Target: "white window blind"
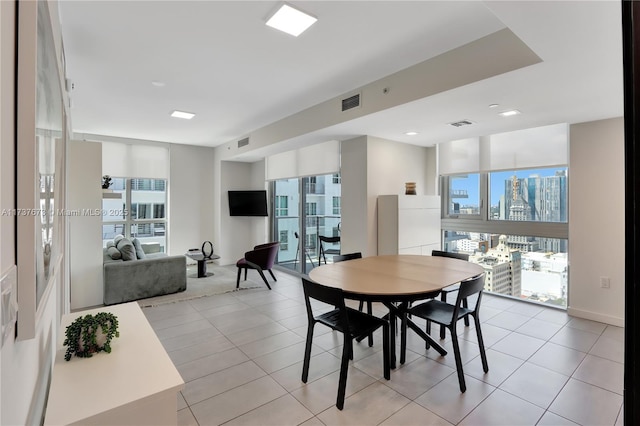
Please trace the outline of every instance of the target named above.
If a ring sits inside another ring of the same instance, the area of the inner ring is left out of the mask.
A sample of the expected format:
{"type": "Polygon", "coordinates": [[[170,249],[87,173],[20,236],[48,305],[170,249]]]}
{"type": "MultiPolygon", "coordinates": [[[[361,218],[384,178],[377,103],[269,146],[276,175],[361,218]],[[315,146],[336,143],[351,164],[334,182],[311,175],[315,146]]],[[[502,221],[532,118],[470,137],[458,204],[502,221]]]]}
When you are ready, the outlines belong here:
{"type": "Polygon", "coordinates": [[[446,142],[438,145],[438,153],[440,174],[445,175],[458,174],[472,172],[477,172],[479,169],[480,154],[479,147],[479,138],[464,139],[446,142]]]}
{"type": "Polygon", "coordinates": [[[340,146],[339,141],[329,141],[273,155],[266,158],[265,163],[265,168],[266,180],[276,180],[338,173],[340,169],[340,146]]]}
{"type": "Polygon", "coordinates": [[[169,175],[169,151],[167,147],[139,144],[131,144],[115,142],[102,142],[102,173],[119,177],[154,178],[159,179],[168,179],[169,175]]]}
{"type": "Polygon", "coordinates": [[[439,166],[441,175],[446,175],[492,171],[558,166],[568,164],[568,124],[562,123],[553,125],[497,134],[485,137],[459,140],[442,143],[438,147],[439,166]]]}

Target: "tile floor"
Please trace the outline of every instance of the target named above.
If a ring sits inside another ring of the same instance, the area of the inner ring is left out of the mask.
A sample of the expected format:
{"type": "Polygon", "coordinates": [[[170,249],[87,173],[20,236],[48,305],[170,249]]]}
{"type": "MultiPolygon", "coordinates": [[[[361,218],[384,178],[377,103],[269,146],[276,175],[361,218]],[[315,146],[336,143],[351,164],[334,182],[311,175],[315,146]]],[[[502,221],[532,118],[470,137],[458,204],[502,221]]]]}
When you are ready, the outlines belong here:
{"type": "MultiPolygon", "coordinates": [[[[143,309],[185,381],[185,388],[178,396],[178,420],[181,425],[442,425],[622,425],[623,361],[623,328],[571,317],[562,311],[485,294],[481,311],[482,325],[490,370],[486,375],[482,370],[474,329],[463,327],[461,346],[467,390],[463,395],[459,391],[453,355],[441,357],[433,350],[425,350],[423,342],[410,330],[406,363],[393,370],[389,382],[382,377],[381,334],[374,336],[374,346],[369,348],[365,340],[354,347],[354,360],[350,363],[344,411],[337,410],[335,405],[341,349],[341,336],[320,325],[316,327],[308,384],[300,380],[307,321],[300,278],[276,270],[278,281],[271,292],[265,288],[246,290],[143,309]]],[[[451,351],[448,334],[443,346],[451,351]]],[[[375,306],[376,313],[385,313],[383,306],[375,306]]]]}

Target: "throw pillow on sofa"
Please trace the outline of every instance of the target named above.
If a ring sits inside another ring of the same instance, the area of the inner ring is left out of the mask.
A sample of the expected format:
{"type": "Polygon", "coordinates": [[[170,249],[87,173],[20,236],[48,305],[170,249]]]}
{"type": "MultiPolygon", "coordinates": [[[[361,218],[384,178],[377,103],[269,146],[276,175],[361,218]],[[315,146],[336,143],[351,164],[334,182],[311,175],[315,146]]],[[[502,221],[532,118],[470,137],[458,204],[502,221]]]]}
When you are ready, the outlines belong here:
{"type": "Polygon", "coordinates": [[[136,251],[134,246],[132,242],[126,238],[121,238],[116,244],[117,249],[119,250],[124,261],[136,260],[137,259],[136,255],[136,251]]]}
{"type": "Polygon", "coordinates": [[[119,234],[114,237],[114,243],[117,247],[118,242],[126,237],[123,236],[125,235],[119,234]]]}
{"type": "Polygon", "coordinates": [[[120,258],[122,257],[121,253],[115,246],[111,245],[111,246],[107,248],[107,253],[111,259],[116,260],[122,259],[120,258]]]}
{"type": "Polygon", "coordinates": [[[132,242],[134,246],[137,259],[143,259],[147,256],[146,255],[142,247],[140,240],[136,238],[135,237],[132,241],[132,242]]]}

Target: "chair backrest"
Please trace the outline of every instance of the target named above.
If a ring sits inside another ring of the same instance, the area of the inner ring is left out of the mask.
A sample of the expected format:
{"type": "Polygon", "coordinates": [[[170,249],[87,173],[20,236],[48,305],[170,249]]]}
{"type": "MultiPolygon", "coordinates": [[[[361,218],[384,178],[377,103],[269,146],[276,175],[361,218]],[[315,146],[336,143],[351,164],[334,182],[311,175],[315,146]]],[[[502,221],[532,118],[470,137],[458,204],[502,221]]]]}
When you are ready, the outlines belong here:
{"type": "Polygon", "coordinates": [[[343,293],[341,289],[324,286],[308,279],[302,277],[303,287],[308,316],[310,321],[313,321],[313,312],[311,307],[310,298],[333,306],[341,311],[341,323],[348,325],[348,320],[343,293]]]}
{"type": "Polygon", "coordinates": [[[353,252],[355,253],[342,254],[333,256],[333,262],[335,263],[345,261],[362,258],[362,256],[361,252],[353,252]]]}
{"type": "Polygon", "coordinates": [[[275,261],[279,248],[280,242],[271,242],[255,246],[253,250],[245,253],[245,259],[259,266],[263,269],[271,269],[275,261]]]}
{"type": "Polygon", "coordinates": [[[341,238],[341,237],[338,236],[334,237],[320,236],[318,237],[321,242],[330,243],[335,243],[340,242],[341,238]]]}
{"type": "Polygon", "coordinates": [[[454,258],[467,261],[469,260],[469,256],[468,254],[458,253],[449,252],[437,250],[432,250],[431,256],[435,256],[444,257],[454,258]]]}
{"type": "Polygon", "coordinates": [[[484,288],[484,283],[485,275],[484,273],[467,280],[461,282],[458,292],[456,304],[456,310],[461,306],[462,300],[477,293],[478,295],[475,306],[474,310],[478,310],[482,296],[482,292],[484,288]]]}

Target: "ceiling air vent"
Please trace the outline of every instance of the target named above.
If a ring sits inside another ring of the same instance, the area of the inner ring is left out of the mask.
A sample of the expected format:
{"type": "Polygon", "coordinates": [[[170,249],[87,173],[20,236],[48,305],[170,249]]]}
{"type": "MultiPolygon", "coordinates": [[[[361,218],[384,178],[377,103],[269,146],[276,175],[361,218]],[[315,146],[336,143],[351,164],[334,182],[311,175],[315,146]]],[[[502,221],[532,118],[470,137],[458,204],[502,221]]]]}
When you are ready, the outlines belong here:
{"type": "Polygon", "coordinates": [[[249,137],[242,139],[237,142],[238,149],[239,148],[249,145],[249,137]]]}
{"type": "Polygon", "coordinates": [[[342,100],[342,110],[343,112],[360,106],[360,94],[356,94],[350,97],[349,97],[342,100]]]}
{"type": "Polygon", "coordinates": [[[450,123],[448,124],[455,127],[460,127],[468,125],[474,124],[472,121],[468,120],[464,119],[466,120],[461,120],[456,122],[450,123]]]}

